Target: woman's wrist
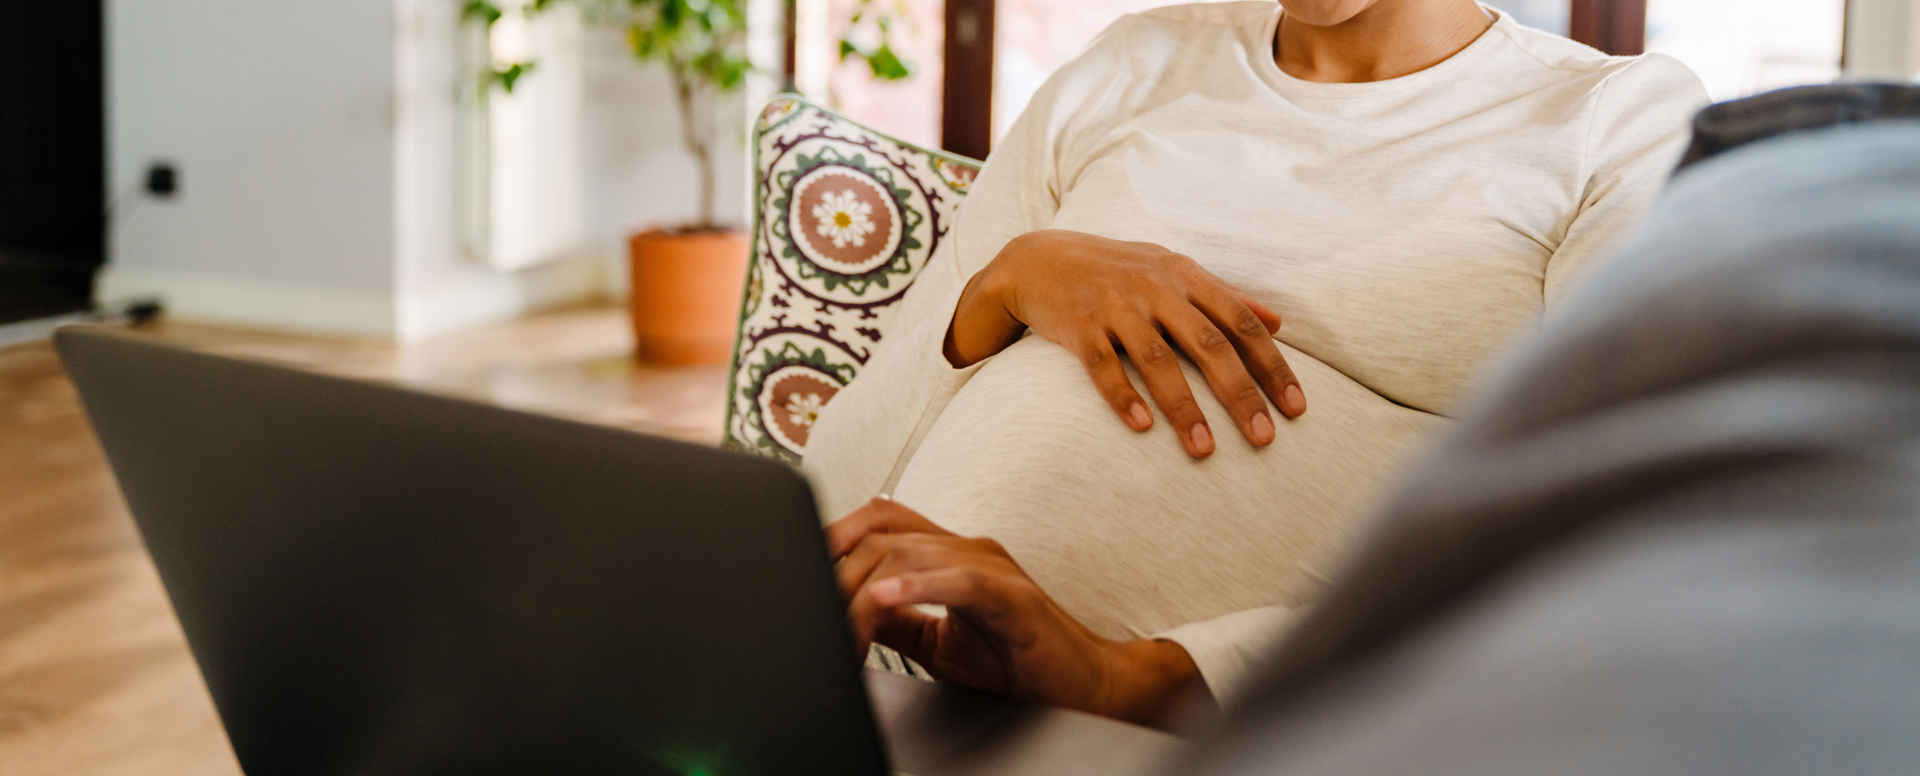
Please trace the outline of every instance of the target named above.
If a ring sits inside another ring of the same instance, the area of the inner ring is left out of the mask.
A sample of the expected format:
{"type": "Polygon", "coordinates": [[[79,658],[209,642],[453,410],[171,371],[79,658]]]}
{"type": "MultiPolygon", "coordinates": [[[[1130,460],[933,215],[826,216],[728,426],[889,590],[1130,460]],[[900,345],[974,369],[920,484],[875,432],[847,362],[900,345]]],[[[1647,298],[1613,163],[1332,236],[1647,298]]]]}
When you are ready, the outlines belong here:
{"type": "Polygon", "coordinates": [[[1005,265],[999,257],[969,279],[958,301],[943,344],[944,353],[950,364],[956,367],[965,367],[994,355],[1015,341],[1026,328],[1025,324],[1012,315],[1009,305],[1013,284],[1006,276],[1005,265]]]}
{"type": "Polygon", "coordinates": [[[1210,705],[1212,700],[1197,665],[1185,649],[1173,641],[1161,639],[1140,639],[1131,641],[1110,643],[1112,658],[1107,673],[1109,685],[1101,713],[1145,725],[1166,727],[1196,702],[1210,705]]]}

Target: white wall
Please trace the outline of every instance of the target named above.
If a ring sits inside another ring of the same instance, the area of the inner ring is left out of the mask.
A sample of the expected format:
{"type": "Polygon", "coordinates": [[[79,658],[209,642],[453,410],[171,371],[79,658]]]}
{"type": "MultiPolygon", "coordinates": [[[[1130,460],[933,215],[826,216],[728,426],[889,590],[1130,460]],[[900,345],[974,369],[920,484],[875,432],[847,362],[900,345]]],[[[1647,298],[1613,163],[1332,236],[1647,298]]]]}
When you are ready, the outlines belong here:
{"type": "Polygon", "coordinates": [[[402,339],[415,339],[599,293],[604,279],[599,260],[581,251],[563,251],[544,263],[508,272],[494,269],[482,256],[469,255],[461,240],[458,102],[461,89],[473,87],[460,74],[456,49],[459,26],[453,4],[444,0],[391,0],[397,21],[392,53],[397,65],[395,88],[395,151],[392,161],[394,255],[392,263],[396,301],[395,334],[402,339]]]}
{"type": "Polygon", "coordinates": [[[334,0],[324,3],[264,3],[251,0],[113,0],[107,4],[110,193],[123,201],[109,235],[111,262],[101,281],[103,299],[159,290],[171,309],[185,316],[383,334],[391,317],[393,103],[392,0],[334,0]],[[170,160],[181,170],[181,192],[173,201],[156,201],[135,196],[150,160],[170,160]]]}
{"type": "MultiPolygon", "coordinates": [[[[588,172],[587,205],[588,251],[602,257],[609,295],[623,299],[627,291],[624,239],[629,232],[690,222],[697,218],[697,163],[684,149],[671,82],[663,69],[636,64],[618,31],[590,31],[584,64],[587,112],[581,149],[583,166],[588,172]]],[[[723,223],[747,227],[746,154],[746,112],[744,94],[736,91],[710,106],[715,136],[717,219],[723,223]]]]}
{"type": "MultiPolygon", "coordinates": [[[[183,192],[171,203],[131,198],[109,236],[111,261],[100,282],[102,299],[159,292],[175,316],[270,327],[412,339],[584,296],[625,294],[624,236],[630,230],[688,220],[695,212],[692,160],[680,148],[678,121],[663,72],[633,63],[616,32],[591,32],[581,73],[587,102],[578,133],[584,227],[579,246],[537,266],[513,272],[496,271],[461,245],[458,140],[457,4],[448,0],[345,0],[295,4],[216,0],[110,0],[107,7],[111,192],[135,192],[149,160],[166,159],[180,166],[183,192]]],[[[741,224],[745,213],[743,102],[736,96],[719,106],[721,219],[741,224]]]]}
{"type": "MultiPolygon", "coordinates": [[[[410,203],[427,203],[401,222],[401,289],[416,289],[410,297],[463,295],[471,307],[483,296],[499,304],[516,297],[539,299],[565,295],[589,283],[598,295],[619,299],[627,295],[626,237],[634,231],[689,222],[697,216],[695,161],[684,151],[676,103],[665,70],[633,60],[620,30],[578,27],[564,7],[550,14],[513,53],[539,63],[512,95],[493,93],[493,134],[490,256],[455,257],[457,192],[424,191],[428,181],[449,185],[457,178],[457,149],[444,141],[457,135],[459,114],[452,102],[437,98],[465,87],[454,68],[454,28],[436,0],[398,0],[403,11],[400,77],[404,96],[401,127],[402,210],[410,203]],[[535,255],[545,263],[511,273],[521,281],[505,288],[482,280],[485,264],[519,265],[535,255]],[[409,168],[420,178],[411,187],[404,183],[409,168]],[[431,237],[419,233],[429,223],[431,237]]],[[[745,227],[746,210],[745,98],[737,94],[719,99],[703,122],[715,128],[719,219],[745,227]]],[[[402,318],[433,329],[434,313],[454,306],[445,303],[403,305],[402,318]]]]}

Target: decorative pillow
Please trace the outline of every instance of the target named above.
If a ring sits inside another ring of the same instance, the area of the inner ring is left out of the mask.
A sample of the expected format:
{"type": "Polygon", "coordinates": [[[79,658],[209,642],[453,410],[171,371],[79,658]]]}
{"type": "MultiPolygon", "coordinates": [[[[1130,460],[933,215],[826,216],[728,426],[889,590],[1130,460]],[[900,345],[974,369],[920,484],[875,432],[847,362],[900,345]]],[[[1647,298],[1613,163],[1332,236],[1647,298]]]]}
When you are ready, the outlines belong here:
{"type": "Polygon", "coordinates": [[[758,116],[753,144],[754,208],[752,249],[730,376],[723,446],[798,463],[817,415],[838,391],[857,377],[884,337],[894,308],[952,227],[958,207],[980,167],[979,162],[898,141],[792,94],[775,97],[758,116]]]}

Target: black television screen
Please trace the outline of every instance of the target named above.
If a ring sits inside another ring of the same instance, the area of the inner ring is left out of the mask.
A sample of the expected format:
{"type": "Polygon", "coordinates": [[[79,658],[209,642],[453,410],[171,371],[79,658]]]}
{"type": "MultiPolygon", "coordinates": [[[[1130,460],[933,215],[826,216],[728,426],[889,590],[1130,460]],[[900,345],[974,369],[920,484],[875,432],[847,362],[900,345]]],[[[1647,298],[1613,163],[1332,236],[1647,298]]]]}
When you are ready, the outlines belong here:
{"type": "Polygon", "coordinates": [[[9,9],[9,22],[0,25],[0,51],[7,51],[6,109],[0,111],[0,323],[72,311],[89,305],[93,276],[105,259],[105,170],[102,5],[96,2],[33,3],[9,9]]]}

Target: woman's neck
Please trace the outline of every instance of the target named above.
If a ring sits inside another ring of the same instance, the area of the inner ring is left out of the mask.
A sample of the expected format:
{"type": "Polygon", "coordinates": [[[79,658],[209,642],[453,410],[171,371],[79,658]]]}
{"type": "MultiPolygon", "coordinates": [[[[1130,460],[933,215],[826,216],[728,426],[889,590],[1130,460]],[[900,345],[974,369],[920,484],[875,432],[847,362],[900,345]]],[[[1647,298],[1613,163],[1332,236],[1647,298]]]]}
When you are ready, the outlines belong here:
{"type": "Polygon", "coordinates": [[[1275,61],[1285,73],[1303,80],[1321,82],[1370,82],[1400,77],[1435,65],[1469,45],[1492,25],[1492,18],[1473,0],[1382,0],[1347,21],[1336,25],[1318,27],[1299,22],[1290,16],[1283,17],[1275,42],[1275,61]]]}

